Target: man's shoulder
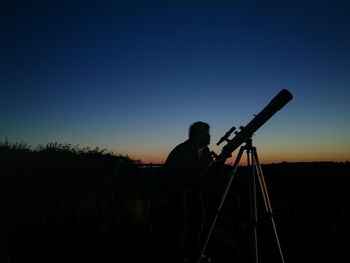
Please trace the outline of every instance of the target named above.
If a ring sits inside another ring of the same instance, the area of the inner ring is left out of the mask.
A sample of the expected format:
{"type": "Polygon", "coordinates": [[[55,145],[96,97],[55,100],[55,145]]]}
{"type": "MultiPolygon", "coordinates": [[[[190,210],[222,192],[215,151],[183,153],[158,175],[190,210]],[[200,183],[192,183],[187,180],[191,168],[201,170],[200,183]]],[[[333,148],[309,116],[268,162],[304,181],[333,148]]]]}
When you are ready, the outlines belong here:
{"type": "Polygon", "coordinates": [[[191,146],[189,140],[187,140],[177,145],[173,150],[174,151],[187,151],[191,149],[191,146]]]}
{"type": "Polygon", "coordinates": [[[189,141],[188,140],[184,142],[177,145],[170,153],[167,159],[165,164],[175,163],[178,164],[191,159],[190,157],[192,156],[192,148],[189,141]]]}

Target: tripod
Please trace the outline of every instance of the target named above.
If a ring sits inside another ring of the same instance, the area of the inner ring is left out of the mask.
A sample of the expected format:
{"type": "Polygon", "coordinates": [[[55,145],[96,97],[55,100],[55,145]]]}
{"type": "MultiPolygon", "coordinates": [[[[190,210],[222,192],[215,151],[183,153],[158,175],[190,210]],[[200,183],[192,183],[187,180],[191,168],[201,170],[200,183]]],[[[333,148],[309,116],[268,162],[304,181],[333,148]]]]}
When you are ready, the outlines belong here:
{"type": "Polygon", "coordinates": [[[272,209],[263,174],[261,166],[258,157],[257,153],[256,148],[252,146],[252,140],[250,137],[241,148],[232,167],[231,174],[228,181],[212,224],[197,263],[201,263],[201,259],[205,257],[204,254],[205,250],[210,238],[216,222],[220,213],[229,190],[237,171],[238,166],[245,150],[247,157],[247,164],[249,169],[249,173],[250,199],[250,217],[252,225],[251,234],[251,244],[253,260],[254,263],[258,263],[258,254],[257,225],[258,221],[257,216],[256,183],[256,178],[258,178],[259,183],[263,198],[265,209],[271,220],[272,225],[280,257],[282,263],[284,263],[284,259],[282,251],[277,232],[276,226],[274,221],[272,209]]]}

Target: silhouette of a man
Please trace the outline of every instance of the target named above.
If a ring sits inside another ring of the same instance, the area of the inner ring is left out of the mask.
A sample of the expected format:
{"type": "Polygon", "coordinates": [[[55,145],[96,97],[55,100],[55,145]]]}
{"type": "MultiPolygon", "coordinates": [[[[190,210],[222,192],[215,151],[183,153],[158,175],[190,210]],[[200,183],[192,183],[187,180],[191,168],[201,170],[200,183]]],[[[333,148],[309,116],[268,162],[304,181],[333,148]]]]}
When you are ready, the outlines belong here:
{"type": "Polygon", "coordinates": [[[179,222],[178,242],[180,256],[187,262],[194,262],[200,257],[201,241],[201,233],[205,217],[205,207],[203,202],[202,189],[203,176],[207,174],[209,164],[213,161],[208,146],[210,142],[209,124],[202,122],[194,122],[189,129],[189,138],[184,142],[176,146],[170,153],[165,163],[165,170],[168,176],[174,179],[176,188],[179,222]]]}

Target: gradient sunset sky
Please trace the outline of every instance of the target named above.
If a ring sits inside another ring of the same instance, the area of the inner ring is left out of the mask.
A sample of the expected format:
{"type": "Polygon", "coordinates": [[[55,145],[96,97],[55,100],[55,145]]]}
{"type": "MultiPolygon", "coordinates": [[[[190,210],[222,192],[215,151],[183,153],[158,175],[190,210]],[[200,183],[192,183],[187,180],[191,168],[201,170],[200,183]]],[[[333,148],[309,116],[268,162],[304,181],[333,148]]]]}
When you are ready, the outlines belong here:
{"type": "Polygon", "coordinates": [[[215,145],[221,136],[233,126],[244,126],[260,112],[281,89],[288,89],[295,97],[257,131],[253,139],[262,163],[306,161],[346,161],[350,159],[350,2],[337,0],[321,1],[120,1],[1,1],[0,28],[1,32],[0,51],[0,141],[25,142],[34,145],[54,142],[93,147],[97,146],[146,162],[163,163],[170,150],[179,143],[187,139],[189,124],[199,120],[210,123],[212,138],[210,148],[219,154],[222,148],[215,145]]]}

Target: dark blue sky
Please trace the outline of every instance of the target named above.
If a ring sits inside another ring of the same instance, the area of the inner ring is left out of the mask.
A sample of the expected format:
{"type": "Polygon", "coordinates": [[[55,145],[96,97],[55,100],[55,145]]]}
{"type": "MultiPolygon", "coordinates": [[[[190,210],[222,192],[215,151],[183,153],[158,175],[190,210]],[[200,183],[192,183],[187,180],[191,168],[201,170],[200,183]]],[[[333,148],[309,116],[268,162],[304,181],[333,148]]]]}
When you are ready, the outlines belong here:
{"type": "Polygon", "coordinates": [[[207,121],[211,126],[213,150],[220,151],[214,144],[231,126],[245,125],[283,88],[289,89],[295,98],[255,134],[255,143],[263,150],[263,161],[350,160],[349,88],[350,72],[350,9],[348,1],[109,1],[4,1],[1,8],[0,79],[1,94],[0,119],[1,123],[0,138],[15,141],[23,140],[33,145],[55,141],[59,142],[103,147],[146,161],[163,161],[173,146],[186,139],[188,126],[196,120],[207,121]]]}

